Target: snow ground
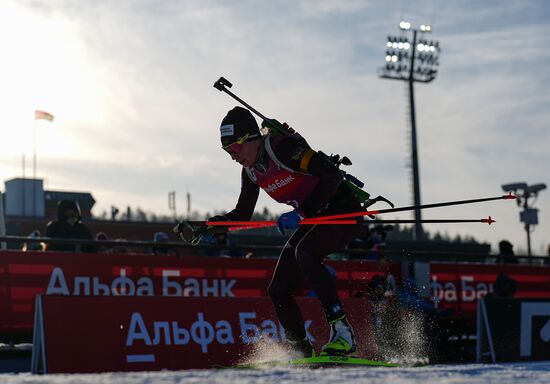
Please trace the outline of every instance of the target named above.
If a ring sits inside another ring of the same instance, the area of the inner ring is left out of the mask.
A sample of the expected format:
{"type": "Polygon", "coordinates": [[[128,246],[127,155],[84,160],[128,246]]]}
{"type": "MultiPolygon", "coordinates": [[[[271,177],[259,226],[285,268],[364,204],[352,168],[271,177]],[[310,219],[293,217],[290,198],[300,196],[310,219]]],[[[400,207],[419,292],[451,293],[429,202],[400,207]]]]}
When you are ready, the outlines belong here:
{"type": "Polygon", "coordinates": [[[5,384],[142,384],[218,383],[237,383],[242,384],[265,383],[289,384],[300,383],[334,383],[357,384],[361,383],[378,384],[449,384],[466,383],[479,384],[484,383],[513,384],[550,384],[550,362],[531,362],[527,363],[444,365],[410,368],[335,368],[315,369],[283,368],[259,370],[202,370],[118,373],[58,375],[0,374],[0,383],[5,384]]]}

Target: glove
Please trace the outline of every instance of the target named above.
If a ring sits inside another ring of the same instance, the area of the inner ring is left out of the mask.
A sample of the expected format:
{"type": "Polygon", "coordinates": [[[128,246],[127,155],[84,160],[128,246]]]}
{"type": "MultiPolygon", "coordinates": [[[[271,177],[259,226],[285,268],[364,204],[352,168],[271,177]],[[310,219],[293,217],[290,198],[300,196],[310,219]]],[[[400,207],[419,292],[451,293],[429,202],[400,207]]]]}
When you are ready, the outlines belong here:
{"type": "MultiPolygon", "coordinates": [[[[214,245],[218,244],[218,242],[214,234],[209,232],[211,230],[215,228],[219,228],[221,227],[211,226],[206,226],[201,233],[201,240],[206,243],[214,245]]],[[[230,221],[228,217],[224,215],[217,215],[208,219],[207,221],[217,222],[222,221],[230,221]]]]}
{"type": "Polygon", "coordinates": [[[285,230],[292,230],[296,229],[301,221],[304,217],[304,214],[300,210],[296,209],[292,211],[282,214],[279,218],[277,222],[278,227],[278,231],[283,235],[285,234],[285,230]]]}
{"type": "Polygon", "coordinates": [[[229,219],[224,215],[217,215],[208,219],[207,221],[214,221],[212,222],[221,221],[229,221],[229,219]]]}
{"type": "MultiPolygon", "coordinates": [[[[210,226],[202,225],[197,228],[193,228],[187,221],[182,221],[173,228],[174,232],[179,234],[182,239],[183,240],[193,245],[197,245],[201,240],[211,244],[216,244],[217,242],[213,234],[209,233],[209,231],[216,227],[210,226]]],[[[207,220],[210,221],[228,221],[228,217],[221,215],[217,215],[207,220]]]]}

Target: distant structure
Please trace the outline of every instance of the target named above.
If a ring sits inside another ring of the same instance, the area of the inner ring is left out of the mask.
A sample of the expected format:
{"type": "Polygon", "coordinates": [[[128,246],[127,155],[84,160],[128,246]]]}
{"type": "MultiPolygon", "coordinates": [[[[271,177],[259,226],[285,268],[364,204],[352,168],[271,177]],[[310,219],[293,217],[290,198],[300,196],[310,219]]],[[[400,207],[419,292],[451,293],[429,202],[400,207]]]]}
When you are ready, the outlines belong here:
{"type": "MultiPolygon", "coordinates": [[[[59,200],[69,200],[76,201],[79,205],[83,219],[92,234],[102,233],[107,234],[110,239],[123,239],[141,241],[145,239],[152,239],[156,232],[162,231],[169,235],[169,241],[178,241],[178,236],[172,232],[173,222],[159,222],[131,221],[127,218],[116,219],[118,208],[112,207],[113,216],[109,219],[92,217],[92,209],[96,202],[91,193],[87,192],[51,190],[43,190],[43,180],[38,178],[13,178],[5,181],[5,190],[0,194],[0,206],[5,211],[3,216],[0,208],[0,235],[19,236],[27,236],[36,230],[43,231],[49,221],[57,218],[57,205],[59,200]]],[[[0,242],[0,250],[3,246],[9,249],[21,249],[21,244],[17,242],[0,242]]],[[[133,251],[142,252],[142,248],[136,247],[133,251]]]]}
{"type": "MultiPolygon", "coordinates": [[[[409,22],[401,21],[399,25],[401,32],[400,36],[389,36],[386,45],[385,66],[379,68],[379,78],[400,80],[408,82],[411,135],[411,161],[414,205],[418,206],[421,202],[416,132],[415,105],[414,100],[414,82],[428,83],[436,79],[439,55],[441,51],[439,42],[425,39],[423,35],[432,31],[431,25],[421,25],[418,29],[412,28],[409,22]],[[408,37],[408,32],[412,32],[412,41],[408,37]]],[[[421,209],[415,209],[414,214],[415,223],[414,240],[421,240],[425,237],[421,223],[421,209]]]]}
{"type": "Polygon", "coordinates": [[[5,216],[22,216],[43,217],[45,213],[45,206],[43,184],[43,179],[36,179],[17,178],[5,181],[5,191],[4,195],[5,209],[5,216]]]}
{"type": "Polygon", "coordinates": [[[528,256],[531,256],[531,244],[530,235],[534,226],[538,224],[538,210],[529,205],[529,199],[537,197],[539,192],[546,189],[546,184],[540,183],[529,186],[524,182],[519,182],[515,183],[511,183],[502,185],[503,192],[513,192],[517,197],[517,201],[518,207],[522,205],[524,210],[520,213],[520,220],[524,225],[527,237],[528,256]]]}
{"type": "Polygon", "coordinates": [[[57,216],[57,204],[59,200],[72,200],[78,202],[81,209],[82,218],[87,219],[91,218],[91,211],[96,201],[90,193],[86,192],[44,191],[42,179],[15,178],[5,181],[4,203],[5,207],[4,212],[6,216],[31,217],[36,218],[53,217],[57,216]]]}

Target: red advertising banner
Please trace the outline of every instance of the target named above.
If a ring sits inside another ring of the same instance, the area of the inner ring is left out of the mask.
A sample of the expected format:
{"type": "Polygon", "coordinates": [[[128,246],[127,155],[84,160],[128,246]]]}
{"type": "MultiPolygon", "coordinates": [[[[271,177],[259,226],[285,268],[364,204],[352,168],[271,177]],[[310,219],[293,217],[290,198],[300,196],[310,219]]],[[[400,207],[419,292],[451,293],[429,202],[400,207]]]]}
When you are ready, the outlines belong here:
{"type": "MultiPolygon", "coordinates": [[[[222,258],[203,256],[157,256],[138,254],[106,254],[0,251],[0,334],[14,332],[32,332],[34,298],[38,294],[73,296],[146,296],[203,297],[258,297],[267,296],[267,289],[277,259],[222,258]]],[[[355,292],[365,290],[367,281],[376,275],[391,273],[396,277],[400,277],[400,264],[369,261],[327,261],[337,272],[336,284],[341,298],[351,297],[355,292]]],[[[298,295],[305,295],[309,288],[305,285],[299,289],[298,295]]]]}
{"type": "MultiPolygon", "coordinates": [[[[32,368],[35,373],[61,373],[190,369],[195,368],[210,368],[217,365],[226,366],[259,359],[272,360],[284,356],[286,343],[283,329],[276,319],[272,304],[268,298],[197,298],[153,297],[97,297],[47,296],[37,297],[36,326],[32,368]]],[[[343,303],[357,338],[359,357],[373,357],[375,352],[370,342],[369,303],[363,299],[346,299],[343,303]]],[[[307,334],[318,352],[328,339],[329,332],[320,303],[316,299],[302,298],[297,300],[303,312],[307,334]]]]}
{"type": "Polygon", "coordinates": [[[504,273],[517,282],[517,290],[514,297],[523,298],[545,298],[550,297],[550,266],[493,265],[479,264],[468,264],[430,263],[431,292],[435,305],[441,308],[452,308],[457,316],[466,317],[474,319],[476,315],[477,300],[494,291],[494,283],[499,274],[504,273]]]}

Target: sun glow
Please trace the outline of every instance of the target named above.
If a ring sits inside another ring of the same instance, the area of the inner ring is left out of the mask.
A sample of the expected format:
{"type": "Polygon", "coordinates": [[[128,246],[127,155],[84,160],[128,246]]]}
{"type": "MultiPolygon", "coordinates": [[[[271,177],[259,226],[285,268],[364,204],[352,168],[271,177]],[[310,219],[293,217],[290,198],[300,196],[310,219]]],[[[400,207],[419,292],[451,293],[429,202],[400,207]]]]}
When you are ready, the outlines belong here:
{"type": "MultiPolygon", "coordinates": [[[[83,43],[78,40],[76,26],[70,20],[58,18],[54,10],[44,6],[36,7],[21,7],[18,3],[7,1],[0,4],[0,45],[2,49],[2,61],[0,67],[0,109],[2,113],[0,123],[0,159],[5,162],[19,165],[21,156],[25,151],[27,159],[31,159],[33,150],[33,131],[35,131],[37,157],[42,158],[47,157],[70,158],[79,154],[78,141],[78,128],[84,121],[86,125],[98,124],[98,83],[94,78],[87,52],[83,43]],[[34,120],[36,109],[52,113],[55,117],[54,122],[34,120]]],[[[5,178],[20,174],[20,169],[10,169],[10,175],[0,175],[5,178]]]]}

